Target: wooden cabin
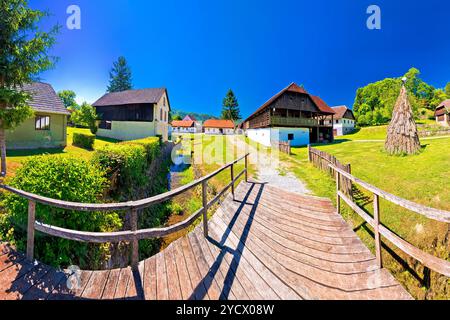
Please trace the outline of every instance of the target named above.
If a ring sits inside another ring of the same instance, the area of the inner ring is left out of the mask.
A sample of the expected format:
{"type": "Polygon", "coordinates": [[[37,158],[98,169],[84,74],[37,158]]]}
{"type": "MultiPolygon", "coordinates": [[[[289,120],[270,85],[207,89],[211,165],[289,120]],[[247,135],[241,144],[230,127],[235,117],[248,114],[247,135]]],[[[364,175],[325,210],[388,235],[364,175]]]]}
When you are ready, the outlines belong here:
{"type": "Polygon", "coordinates": [[[436,123],[442,126],[446,126],[446,127],[450,126],[450,99],[443,101],[436,109],[435,111],[436,123]]]}
{"type": "Polygon", "coordinates": [[[93,104],[101,120],[97,134],[98,136],[112,138],[120,140],[131,140],[160,135],[163,141],[168,141],[168,127],[170,107],[167,90],[164,88],[154,88],[152,89],[130,90],[105,94],[93,104]]]}
{"type": "Polygon", "coordinates": [[[333,142],[333,125],[324,121],[331,115],[332,120],[335,113],[320,97],[309,94],[305,89],[293,83],[272,97],[260,107],[243,122],[243,127],[246,133],[249,138],[266,146],[270,146],[279,141],[290,141],[291,146],[297,146],[306,145],[310,143],[333,142]]]}
{"type": "Polygon", "coordinates": [[[333,133],[334,137],[349,134],[355,130],[356,120],[353,111],[343,104],[342,106],[336,106],[331,108],[335,111],[335,115],[329,116],[325,122],[325,123],[333,125],[333,133]]]}

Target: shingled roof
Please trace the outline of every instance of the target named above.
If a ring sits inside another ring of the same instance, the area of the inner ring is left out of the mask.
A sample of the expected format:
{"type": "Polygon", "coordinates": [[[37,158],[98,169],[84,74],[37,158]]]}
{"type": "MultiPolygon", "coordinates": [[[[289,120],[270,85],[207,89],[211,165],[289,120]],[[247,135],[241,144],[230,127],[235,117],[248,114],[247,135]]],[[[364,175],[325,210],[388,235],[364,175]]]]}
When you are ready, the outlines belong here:
{"type": "Polygon", "coordinates": [[[314,96],[308,93],[304,88],[299,86],[295,83],[291,83],[291,84],[276,94],[267,101],[253,113],[243,122],[248,121],[248,120],[266,108],[279,97],[286,92],[293,92],[305,94],[309,96],[313,101],[320,111],[327,114],[334,114],[334,111],[318,96],[314,96]]]}
{"type": "Polygon", "coordinates": [[[450,99],[446,99],[448,100],[444,100],[436,109],[435,112],[435,116],[439,116],[448,113],[450,113],[450,99]]]}
{"type": "MultiPolygon", "coordinates": [[[[351,112],[353,114],[353,111],[346,106],[344,105],[340,106],[336,106],[331,108],[335,111],[335,115],[332,117],[336,120],[338,120],[344,118],[344,116],[347,110],[351,112]]],[[[353,118],[355,118],[354,115],[353,116],[353,118]]]]}
{"type": "Polygon", "coordinates": [[[158,102],[166,91],[166,88],[147,88],[149,89],[129,90],[119,92],[107,93],[104,95],[93,104],[94,107],[105,106],[117,106],[131,104],[154,104],[158,102]]]}
{"type": "Polygon", "coordinates": [[[38,82],[33,82],[33,83],[22,85],[21,90],[31,95],[31,100],[27,102],[33,110],[37,112],[43,112],[48,113],[69,115],[70,113],[65,107],[62,101],[56,93],[51,85],[46,83],[38,82]]]}

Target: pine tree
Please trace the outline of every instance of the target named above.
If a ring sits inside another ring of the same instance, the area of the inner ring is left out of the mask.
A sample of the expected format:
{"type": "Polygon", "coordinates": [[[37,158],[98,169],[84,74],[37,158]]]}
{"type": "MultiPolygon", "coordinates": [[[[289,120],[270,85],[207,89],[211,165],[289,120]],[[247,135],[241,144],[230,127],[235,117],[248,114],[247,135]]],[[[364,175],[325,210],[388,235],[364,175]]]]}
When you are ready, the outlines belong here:
{"type": "Polygon", "coordinates": [[[59,30],[60,26],[55,26],[48,33],[39,28],[39,22],[49,14],[29,8],[27,0],[1,0],[0,5],[0,127],[0,139],[1,169],[2,175],[6,174],[6,152],[5,129],[13,129],[33,115],[33,111],[27,102],[31,97],[20,89],[23,85],[35,81],[39,73],[52,67],[57,59],[48,55],[48,50],[55,44],[55,37],[59,30]]]}
{"type": "Polygon", "coordinates": [[[231,89],[229,89],[224,99],[223,98],[222,116],[221,114],[222,119],[230,120],[234,121],[238,120],[242,118],[240,114],[239,106],[238,101],[235,95],[231,89]]]}
{"type": "MultiPolygon", "coordinates": [[[[399,96],[395,105],[391,121],[388,128],[386,141],[385,144],[385,149],[389,155],[399,155],[404,154],[409,155],[418,153],[421,147],[416,124],[414,120],[412,109],[408,99],[407,90],[405,84],[403,84],[399,96]]],[[[404,83],[407,81],[404,78],[404,83]]]]}
{"type": "Polygon", "coordinates": [[[118,61],[114,62],[113,67],[110,73],[110,82],[107,88],[107,92],[118,92],[132,89],[132,77],[131,70],[126,61],[125,57],[118,57],[118,61]]]}

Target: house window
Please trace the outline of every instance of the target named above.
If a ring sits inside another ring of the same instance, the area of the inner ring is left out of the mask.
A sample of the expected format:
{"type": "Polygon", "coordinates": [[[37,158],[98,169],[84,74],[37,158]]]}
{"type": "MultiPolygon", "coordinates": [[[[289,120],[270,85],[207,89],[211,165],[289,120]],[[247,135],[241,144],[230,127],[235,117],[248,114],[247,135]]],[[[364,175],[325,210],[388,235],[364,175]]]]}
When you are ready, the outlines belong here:
{"type": "Polygon", "coordinates": [[[290,141],[294,140],[294,134],[288,134],[288,140],[290,141]]]}
{"type": "Polygon", "coordinates": [[[164,96],[163,101],[163,106],[166,106],[166,99],[164,96]]]}
{"type": "Polygon", "coordinates": [[[50,116],[36,116],[35,121],[35,130],[43,131],[46,130],[50,130],[50,116]]]}
{"type": "Polygon", "coordinates": [[[110,130],[112,129],[112,123],[113,122],[109,121],[102,120],[99,125],[100,130],[101,129],[110,130]]]}
{"type": "Polygon", "coordinates": [[[340,123],[339,122],[339,120],[336,120],[336,124],[340,123]]]}
{"type": "Polygon", "coordinates": [[[160,112],[160,119],[162,122],[163,118],[162,111],[163,111],[161,107],[160,112]]]}

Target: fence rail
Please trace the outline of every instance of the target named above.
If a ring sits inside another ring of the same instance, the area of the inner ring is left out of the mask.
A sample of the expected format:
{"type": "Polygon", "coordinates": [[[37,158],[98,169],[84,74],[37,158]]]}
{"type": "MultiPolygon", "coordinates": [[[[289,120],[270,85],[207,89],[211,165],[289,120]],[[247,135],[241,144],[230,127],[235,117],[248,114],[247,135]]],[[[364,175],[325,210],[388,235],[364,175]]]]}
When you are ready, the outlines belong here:
{"type": "MultiPolygon", "coordinates": [[[[331,164],[336,167],[341,169],[348,173],[351,173],[351,164],[343,164],[335,157],[323,151],[313,148],[308,144],[308,157],[309,161],[316,167],[321,170],[327,172],[331,177],[335,177],[335,171],[332,166],[328,166],[331,164]]],[[[340,176],[340,182],[339,180],[341,188],[346,195],[353,199],[352,182],[344,176],[340,176]]]]}
{"type": "Polygon", "coordinates": [[[274,142],[273,147],[276,148],[281,152],[285,153],[289,155],[291,155],[291,146],[290,141],[277,141],[279,142],[274,142]]]}
{"type": "Polygon", "coordinates": [[[48,198],[13,188],[6,185],[0,185],[0,187],[23,198],[28,199],[27,251],[26,254],[28,260],[32,261],[34,257],[34,235],[36,230],[49,235],[75,241],[95,243],[117,242],[126,241],[130,242],[132,247],[131,264],[133,267],[137,267],[139,258],[138,245],[139,240],[162,237],[171,234],[188,227],[194,223],[198,217],[203,216],[203,225],[205,237],[208,235],[207,213],[209,208],[230,188],[234,199],[234,187],[239,178],[245,174],[245,181],[248,181],[248,159],[249,153],[227,164],[215,171],[199,179],[171,191],[165,193],[141,200],[118,203],[100,204],[91,204],[71,202],[48,198]],[[115,232],[87,232],[62,228],[55,226],[49,225],[36,221],[35,215],[36,211],[36,203],[47,205],[59,208],[80,211],[99,211],[130,210],[131,230],[115,232]],[[138,210],[166,201],[195,187],[202,184],[202,208],[185,220],[169,227],[161,228],[144,229],[138,230],[138,210]],[[230,167],[230,178],[231,182],[220,191],[213,199],[208,202],[207,197],[207,184],[209,180],[230,167]],[[245,167],[239,174],[235,175],[234,166],[244,159],[245,167]]]}
{"type": "Polygon", "coordinates": [[[379,199],[382,198],[395,204],[434,220],[450,223],[450,212],[420,205],[393,195],[355,177],[346,171],[330,163],[329,167],[333,169],[335,174],[337,189],[337,203],[338,213],[340,210],[340,200],[342,199],[348,205],[370,225],[373,227],[375,234],[375,244],[376,258],[380,268],[382,267],[381,248],[381,234],[403,252],[417,260],[430,269],[446,276],[450,278],[450,262],[432,255],[423,251],[409,243],[391,231],[381,223],[381,215],[379,203],[379,199]],[[342,177],[349,180],[354,183],[373,193],[374,197],[374,213],[372,217],[360,207],[341,190],[340,182],[342,177]]]}

